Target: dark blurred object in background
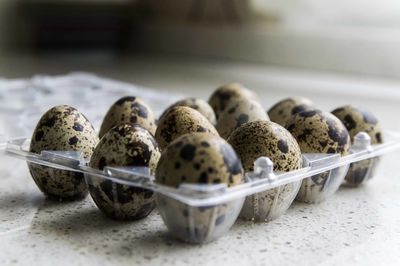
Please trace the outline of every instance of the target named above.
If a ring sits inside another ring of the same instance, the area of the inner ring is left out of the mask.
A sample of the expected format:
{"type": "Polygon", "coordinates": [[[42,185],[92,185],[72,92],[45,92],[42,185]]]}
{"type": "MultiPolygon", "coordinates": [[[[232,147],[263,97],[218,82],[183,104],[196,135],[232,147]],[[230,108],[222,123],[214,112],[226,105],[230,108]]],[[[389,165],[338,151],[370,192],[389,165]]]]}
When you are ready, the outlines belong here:
{"type": "Polygon", "coordinates": [[[21,1],[19,6],[22,15],[30,21],[34,47],[40,50],[69,49],[94,49],[98,48],[103,49],[114,49],[118,50],[130,47],[129,46],[132,28],[132,8],[133,2],[129,1],[85,1],[45,0],[30,0],[26,1],[21,1]]]}
{"type": "Polygon", "coordinates": [[[147,30],[148,25],[164,26],[164,23],[188,27],[199,25],[213,26],[237,24],[249,16],[249,0],[170,0],[166,1],[156,0],[0,0],[0,47],[6,44],[7,48],[17,49],[22,48],[33,48],[40,51],[57,50],[95,49],[122,50],[129,48],[144,48],[140,44],[142,32],[147,30]]]}

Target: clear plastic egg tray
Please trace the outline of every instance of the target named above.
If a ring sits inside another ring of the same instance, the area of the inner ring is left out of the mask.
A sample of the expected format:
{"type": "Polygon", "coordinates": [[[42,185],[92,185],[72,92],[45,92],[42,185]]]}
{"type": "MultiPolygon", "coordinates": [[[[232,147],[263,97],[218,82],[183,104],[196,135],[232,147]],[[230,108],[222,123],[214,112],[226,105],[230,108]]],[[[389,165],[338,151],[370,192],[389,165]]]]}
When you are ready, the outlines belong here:
{"type": "Polygon", "coordinates": [[[149,103],[156,114],[160,114],[169,104],[184,96],[163,91],[158,91],[124,82],[114,80],[97,76],[93,74],[81,72],[75,72],[67,75],[53,76],[37,75],[29,79],[20,79],[14,80],[0,79],[0,134],[9,139],[18,136],[31,136],[37,122],[44,113],[53,106],[66,104],[74,107],[84,114],[97,130],[100,126],[104,115],[110,106],[119,98],[128,95],[132,95],[143,98],[149,103]]]}
{"type": "MultiPolygon", "coordinates": [[[[265,222],[283,215],[296,198],[300,201],[312,203],[322,202],[332,196],[342,184],[352,185],[366,182],[374,175],[381,156],[400,147],[400,133],[385,131],[385,144],[371,145],[369,136],[362,132],[356,136],[349,155],[343,156],[336,154],[303,154],[303,168],[289,172],[274,172],[272,162],[266,157],[260,157],[254,163],[254,171],[245,174],[246,183],[229,188],[224,184],[183,184],[175,188],[157,184],[153,175],[147,167],[105,167],[102,171],[88,167],[87,162],[80,152],[56,151],[43,151],[39,154],[29,152],[30,139],[26,137],[11,138],[4,134],[0,136],[0,147],[7,155],[24,160],[30,163],[58,169],[83,173],[88,186],[97,179],[131,188],[139,188],[151,190],[156,194],[156,202],[157,208],[165,224],[172,235],[185,241],[195,243],[203,243],[212,241],[227,233],[238,217],[255,222],[265,222]]],[[[71,87],[78,79],[86,87],[97,86],[100,92],[114,96],[101,103],[103,112],[95,113],[90,102],[86,98],[92,98],[91,94],[81,95],[81,100],[74,105],[84,113],[87,112],[95,117],[99,116],[96,123],[97,127],[105,111],[117,98],[127,95],[136,95],[141,97],[151,105],[159,108],[158,113],[170,103],[180,97],[176,95],[165,95],[148,90],[143,91],[134,86],[86,74],[73,74],[61,77],[43,77],[38,80],[44,81],[54,91],[60,81],[66,87],[71,87]]],[[[42,112],[55,104],[47,98],[43,105],[33,106],[29,114],[33,121],[28,133],[31,134],[34,125],[39,119],[42,112]]],[[[27,114],[23,107],[19,112],[24,114],[19,121],[26,119],[27,114]]],[[[116,199],[113,207],[117,210],[121,207],[116,199]]],[[[113,190],[113,198],[118,199],[118,190],[113,190]]],[[[96,111],[100,107],[96,102],[96,111]]],[[[100,96],[96,92],[96,99],[100,96]]]]}

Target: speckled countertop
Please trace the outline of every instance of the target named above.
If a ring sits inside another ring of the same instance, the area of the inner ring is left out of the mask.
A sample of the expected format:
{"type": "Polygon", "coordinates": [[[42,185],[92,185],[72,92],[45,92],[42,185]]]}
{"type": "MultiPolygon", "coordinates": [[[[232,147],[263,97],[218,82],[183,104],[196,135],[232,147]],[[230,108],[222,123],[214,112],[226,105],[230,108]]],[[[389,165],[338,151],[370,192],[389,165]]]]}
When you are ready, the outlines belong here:
{"type": "MultiPolygon", "coordinates": [[[[284,216],[272,222],[256,224],[238,221],[227,235],[216,241],[205,245],[191,245],[172,239],[156,211],[147,218],[136,222],[117,222],[104,217],[89,198],[80,202],[53,202],[44,198],[30,177],[25,162],[0,155],[0,265],[196,265],[267,265],[341,265],[345,264],[374,265],[399,265],[400,235],[400,193],[399,152],[385,156],[378,176],[366,185],[357,189],[342,188],[327,202],[315,205],[295,203],[284,216]]],[[[162,61],[141,59],[122,65],[120,74],[114,68],[109,76],[137,82],[150,87],[170,89],[179,92],[204,97],[218,84],[230,80],[242,80],[255,88],[267,106],[289,94],[300,94],[310,97],[322,107],[329,110],[338,105],[348,102],[370,106],[380,116],[385,127],[400,130],[399,119],[390,113],[399,111],[398,103],[400,90],[393,89],[397,83],[375,80],[357,79],[313,73],[299,73],[287,70],[228,64],[175,62],[171,65],[162,61]],[[365,83],[372,92],[356,98],[350,95],[365,83]],[[388,97],[374,96],[373,85],[387,91],[388,97]],[[335,83],[339,90],[329,91],[335,83]],[[128,75],[127,67],[134,75],[128,75]],[[294,83],[300,87],[294,91],[294,83]],[[266,83],[270,89],[263,89],[266,83]]],[[[108,70],[97,67],[89,68],[85,63],[60,65],[54,70],[53,62],[38,60],[31,71],[52,71],[67,72],[71,68],[89,70],[106,75],[108,70]]],[[[1,64],[0,68],[4,76],[17,75],[1,64]]],[[[19,76],[30,75],[30,70],[25,69],[19,76]]]]}

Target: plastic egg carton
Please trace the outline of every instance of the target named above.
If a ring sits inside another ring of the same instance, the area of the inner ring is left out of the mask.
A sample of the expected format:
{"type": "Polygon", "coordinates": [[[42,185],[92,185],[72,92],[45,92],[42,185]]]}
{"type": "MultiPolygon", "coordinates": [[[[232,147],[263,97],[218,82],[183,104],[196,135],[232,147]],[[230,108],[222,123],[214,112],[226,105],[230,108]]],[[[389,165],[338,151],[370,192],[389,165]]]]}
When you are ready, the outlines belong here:
{"type": "MultiPolygon", "coordinates": [[[[400,148],[400,133],[385,132],[386,140],[385,144],[371,145],[368,134],[362,132],[357,135],[348,155],[344,156],[337,154],[303,154],[303,168],[294,171],[282,173],[273,171],[273,163],[266,157],[260,157],[254,163],[254,171],[246,173],[246,183],[229,188],[224,184],[182,184],[176,188],[161,185],[154,182],[155,178],[147,167],[105,167],[103,171],[88,167],[87,162],[80,152],[52,151],[44,151],[40,154],[30,153],[29,148],[30,140],[26,138],[21,138],[8,141],[5,150],[6,154],[32,163],[55,168],[83,173],[88,184],[95,179],[101,179],[133,188],[139,188],[151,190],[156,194],[156,204],[164,222],[172,235],[185,241],[195,243],[210,242],[226,234],[240,215],[253,221],[266,221],[276,218],[285,213],[297,195],[301,201],[305,197],[311,202],[320,202],[332,196],[343,182],[346,175],[352,168],[358,164],[366,162],[367,169],[359,178],[366,180],[370,179],[376,166],[375,159],[389,152],[400,148]]],[[[119,203],[115,199],[114,208],[118,211],[119,203]]],[[[117,191],[113,198],[118,199],[117,191]]]]}
{"type": "Polygon", "coordinates": [[[151,105],[156,114],[160,114],[168,104],[173,102],[183,97],[182,95],[174,94],[138,86],[128,83],[97,76],[93,74],[81,72],[74,72],[69,74],[57,76],[37,75],[29,79],[0,79],[0,133],[9,139],[18,136],[30,136],[43,113],[52,107],[58,105],[69,105],[74,107],[84,114],[97,130],[100,126],[104,115],[110,106],[118,99],[124,96],[133,95],[145,99],[146,102],[151,105]]]}
{"type": "MultiPolygon", "coordinates": [[[[40,154],[29,153],[30,138],[16,136],[30,136],[42,114],[54,105],[67,104],[75,107],[87,116],[94,126],[98,129],[107,110],[112,103],[123,96],[134,95],[142,98],[153,107],[156,114],[160,114],[169,104],[184,96],[148,89],[86,73],[72,73],[67,75],[57,76],[47,76],[39,75],[29,79],[10,80],[0,79],[0,124],[0,149],[8,155],[25,160],[30,163],[66,170],[84,173],[88,186],[95,180],[103,180],[129,187],[147,189],[155,192],[158,210],[171,234],[187,242],[198,243],[210,242],[227,233],[238,217],[256,222],[268,221],[283,215],[295,199],[312,203],[324,201],[334,194],[341,184],[354,185],[364,183],[373,176],[380,161],[380,156],[400,147],[400,133],[385,132],[386,143],[371,146],[368,135],[360,133],[357,137],[349,155],[342,157],[337,154],[303,154],[303,169],[284,173],[274,172],[272,163],[267,157],[262,157],[255,161],[254,171],[246,174],[246,180],[244,184],[229,188],[223,184],[214,185],[182,184],[176,188],[164,186],[154,182],[154,177],[148,168],[107,167],[102,171],[88,167],[87,162],[79,152],[53,151],[44,151],[40,154]]],[[[122,208],[117,200],[112,201],[114,210],[122,208]]],[[[119,198],[117,189],[113,194],[114,200],[119,198]]]]}

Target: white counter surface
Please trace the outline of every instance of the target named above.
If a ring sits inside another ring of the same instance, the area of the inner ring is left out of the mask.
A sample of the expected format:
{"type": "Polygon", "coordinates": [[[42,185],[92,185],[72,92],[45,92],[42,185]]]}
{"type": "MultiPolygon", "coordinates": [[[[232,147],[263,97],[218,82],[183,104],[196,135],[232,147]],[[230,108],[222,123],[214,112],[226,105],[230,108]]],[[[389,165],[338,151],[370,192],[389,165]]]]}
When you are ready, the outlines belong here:
{"type": "MultiPolygon", "coordinates": [[[[285,215],[273,222],[257,224],[238,221],[226,236],[212,243],[201,245],[191,245],[175,240],[169,235],[158,214],[154,212],[148,218],[135,222],[117,222],[106,218],[95,207],[90,198],[80,202],[59,203],[47,200],[39,191],[30,177],[24,162],[0,154],[0,265],[211,265],[341,265],[345,264],[372,265],[400,265],[400,181],[399,152],[385,156],[378,175],[366,185],[357,189],[341,188],[329,201],[315,205],[295,203],[285,215]]],[[[400,130],[399,108],[400,82],[357,77],[345,77],[323,73],[299,72],[294,70],[224,62],[169,60],[134,58],[117,63],[112,60],[96,63],[86,60],[76,62],[70,59],[38,58],[24,58],[20,61],[21,69],[11,67],[19,65],[15,58],[5,58],[0,65],[0,75],[8,77],[28,76],[34,73],[65,73],[72,70],[85,70],[159,89],[165,89],[206,98],[217,85],[234,80],[243,82],[258,92],[265,106],[269,106],[279,99],[288,95],[303,95],[312,99],[323,109],[330,110],[334,107],[347,103],[359,104],[368,107],[380,117],[385,128],[400,130]],[[359,92],[365,92],[363,97],[354,97],[359,92]]]]}

